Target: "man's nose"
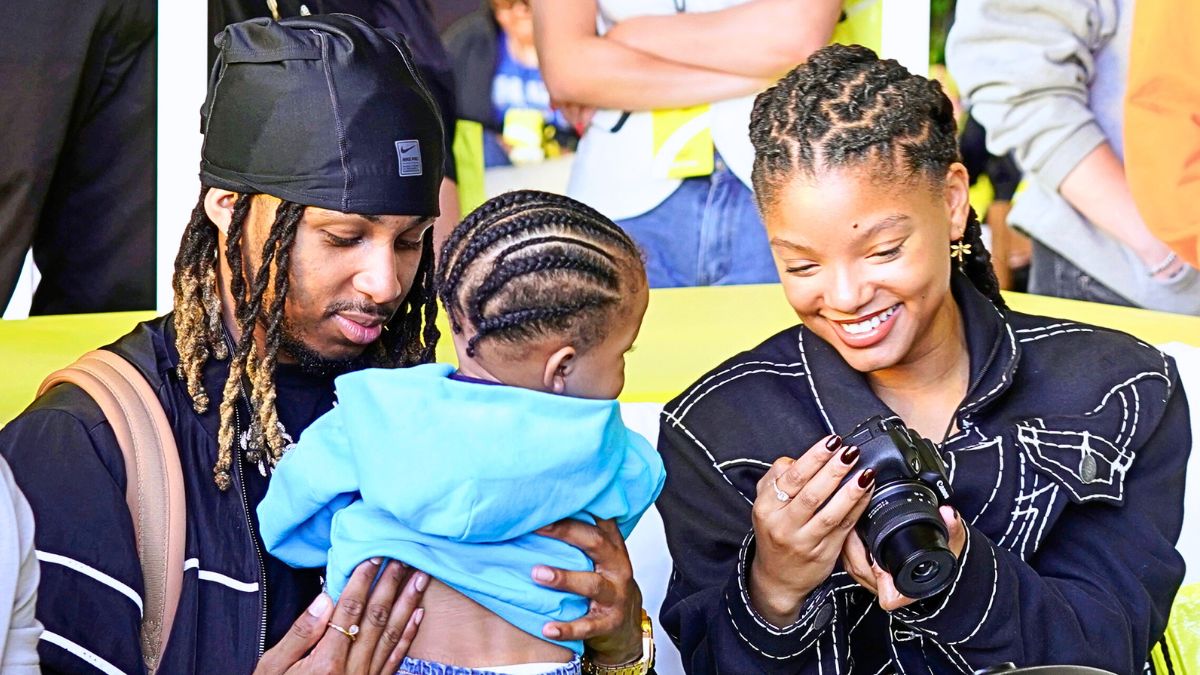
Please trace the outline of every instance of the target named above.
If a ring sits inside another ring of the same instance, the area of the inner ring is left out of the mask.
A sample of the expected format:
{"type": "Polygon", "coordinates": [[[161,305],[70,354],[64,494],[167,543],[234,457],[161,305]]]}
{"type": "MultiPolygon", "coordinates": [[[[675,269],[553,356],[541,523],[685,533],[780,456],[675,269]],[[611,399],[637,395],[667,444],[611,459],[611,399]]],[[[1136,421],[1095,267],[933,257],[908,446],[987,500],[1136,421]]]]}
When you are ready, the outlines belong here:
{"type": "Polygon", "coordinates": [[[353,281],[354,289],[364,295],[377,305],[391,305],[401,298],[404,291],[398,275],[398,262],[394,251],[380,247],[381,250],[372,253],[364,267],[355,274],[353,281]]]}

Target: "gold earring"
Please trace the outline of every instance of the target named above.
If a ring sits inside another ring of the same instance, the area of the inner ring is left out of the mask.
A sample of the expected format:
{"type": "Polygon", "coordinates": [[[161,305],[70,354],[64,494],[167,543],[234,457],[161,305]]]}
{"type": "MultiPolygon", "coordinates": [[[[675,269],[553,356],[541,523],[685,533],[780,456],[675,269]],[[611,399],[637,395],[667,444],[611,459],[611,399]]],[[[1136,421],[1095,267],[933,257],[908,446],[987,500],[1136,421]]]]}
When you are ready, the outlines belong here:
{"type": "Polygon", "coordinates": [[[962,239],[951,243],[950,257],[955,260],[956,260],[960,268],[963,266],[965,257],[971,254],[972,248],[969,243],[963,243],[962,239]]]}

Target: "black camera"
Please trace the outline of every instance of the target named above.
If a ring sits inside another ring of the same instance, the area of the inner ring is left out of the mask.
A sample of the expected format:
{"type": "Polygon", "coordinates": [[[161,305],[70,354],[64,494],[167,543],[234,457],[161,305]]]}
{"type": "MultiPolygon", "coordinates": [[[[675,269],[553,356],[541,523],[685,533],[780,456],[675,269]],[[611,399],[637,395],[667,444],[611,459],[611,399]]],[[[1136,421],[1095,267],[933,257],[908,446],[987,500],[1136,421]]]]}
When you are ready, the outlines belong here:
{"type": "Polygon", "coordinates": [[[948,547],[948,531],[937,509],[950,498],[951,492],[945,465],[934,444],[898,422],[874,416],[861,424],[844,439],[844,446],[857,446],[861,454],[858,469],[875,469],[875,488],[869,504],[859,521],[856,528],[874,559],[891,574],[899,591],[908,598],[921,599],[935,595],[949,585],[957,567],[957,559],[948,547]]]}

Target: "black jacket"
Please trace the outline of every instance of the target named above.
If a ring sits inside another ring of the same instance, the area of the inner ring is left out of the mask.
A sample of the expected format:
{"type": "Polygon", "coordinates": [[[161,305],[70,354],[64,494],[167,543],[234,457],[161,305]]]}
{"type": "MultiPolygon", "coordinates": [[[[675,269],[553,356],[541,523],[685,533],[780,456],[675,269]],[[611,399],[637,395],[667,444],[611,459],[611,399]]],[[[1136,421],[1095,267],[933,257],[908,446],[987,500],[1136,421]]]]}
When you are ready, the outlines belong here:
{"type": "Polygon", "coordinates": [[[753,610],[746,593],[746,573],[754,552],[750,513],[758,479],[777,457],[795,455],[829,432],[845,434],[871,415],[894,416],[829,344],[802,327],[792,328],[727,361],[664,408],[660,446],[669,476],[658,503],[675,565],[662,611],[662,622],[692,673],[964,673],[1009,661],[1025,666],[1053,663],[1086,664],[1124,674],[1142,672],[1151,646],[1162,636],[1172,600],[1183,577],[1184,563],[1174,546],[1181,529],[1185,466],[1191,442],[1186,401],[1172,359],[1126,334],[1070,322],[998,310],[958,274],[952,286],[963,315],[970,355],[971,385],[956,417],[959,432],[939,445],[951,471],[954,504],[969,525],[958,577],[946,592],[889,614],[840,568],[804,602],[799,621],[788,627],[772,627],[753,610]]]}
{"type": "MultiPolygon", "coordinates": [[[[126,479],[122,455],[110,426],[92,400],[74,385],[61,385],[46,394],[0,431],[0,449],[33,508],[36,524],[35,540],[41,571],[37,615],[46,628],[38,649],[45,672],[96,673],[111,667],[126,673],[143,673],[139,633],[143,586],[130,515],[125,501],[126,479]]],[[[251,673],[263,649],[276,642],[320,591],[319,570],[294,570],[264,553],[257,531],[256,505],[266,491],[267,477],[235,456],[233,485],[223,493],[212,482],[221,389],[227,375],[227,361],[210,361],[203,376],[212,403],[205,414],[195,414],[184,383],[178,378],[171,314],[140,325],[108,348],[134,363],[153,386],[174,429],[184,476],[187,516],[186,558],[181,600],[160,671],[166,673],[251,673]]],[[[333,403],[332,379],[310,377],[287,367],[277,373],[279,416],[293,439],[333,403]]],[[[247,407],[241,405],[240,419],[249,420],[247,407]]]]}

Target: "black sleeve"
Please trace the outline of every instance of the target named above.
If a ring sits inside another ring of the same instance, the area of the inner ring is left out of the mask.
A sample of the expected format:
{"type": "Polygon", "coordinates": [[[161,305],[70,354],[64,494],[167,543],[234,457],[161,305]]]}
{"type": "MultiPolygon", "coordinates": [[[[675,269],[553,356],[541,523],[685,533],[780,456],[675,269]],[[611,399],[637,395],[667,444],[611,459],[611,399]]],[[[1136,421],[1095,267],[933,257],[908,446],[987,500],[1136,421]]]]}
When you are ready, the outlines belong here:
{"type": "Polygon", "coordinates": [[[685,670],[690,673],[816,673],[819,667],[816,642],[830,639],[829,628],[834,613],[831,584],[827,583],[809,596],[795,624],[776,628],[760,616],[750,603],[746,583],[748,567],[755,548],[750,530],[752,501],[730,482],[704,446],[668,409],[662,421],[659,448],[667,468],[667,480],[657,505],[663,521],[674,566],[660,615],[664,629],[680,650],[685,670]]]}
{"type": "Polygon", "coordinates": [[[10,464],[16,480],[31,505],[35,520],[35,544],[41,570],[37,614],[45,629],[38,647],[44,673],[144,672],[139,641],[143,585],[131,519],[125,499],[125,478],[122,454],[111,429],[93,401],[77,387],[61,384],[33,404],[27,411],[0,430],[0,451],[10,464]]]}
{"type": "Polygon", "coordinates": [[[897,611],[894,615],[948,649],[957,651],[965,662],[975,668],[1009,661],[1020,664],[1066,663],[1091,666],[1119,673],[1141,672],[1152,645],[1163,635],[1171,605],[1184,573],[1184,561],[1175,547],[1182,525],[1184,478],[1191,440],[1187,401],[1177,379],[1163,416],[1151,437],[1126,460],[1133,462],[1124,481],[1124,503],[1120,505],[1072,501],[1046,537],[1044,546],[1027,562],[991,541],[981,532],[970,526],[956,582],[943,594],[897,611]]]}

